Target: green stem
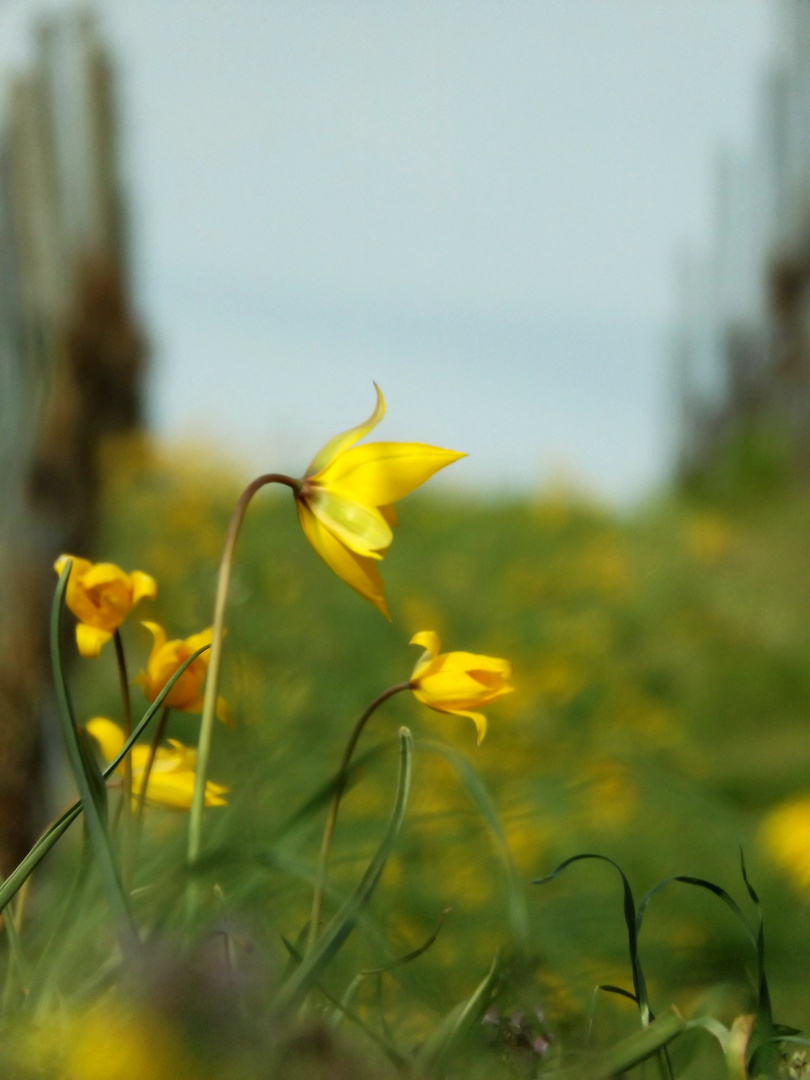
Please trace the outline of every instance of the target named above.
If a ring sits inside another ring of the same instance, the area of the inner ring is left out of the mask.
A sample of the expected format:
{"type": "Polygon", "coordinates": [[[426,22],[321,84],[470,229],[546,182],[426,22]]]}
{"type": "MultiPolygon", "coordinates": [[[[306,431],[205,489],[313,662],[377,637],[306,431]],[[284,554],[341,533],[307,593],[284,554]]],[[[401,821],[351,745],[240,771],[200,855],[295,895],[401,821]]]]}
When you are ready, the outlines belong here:
{"type": "Polygon", "coordinates": [[[170,710],[168,706],[163,706],[158,721],[150,748],[149,756],[146,763],[142,779],[137,806],[137,821],[139,832],[144,812],[148,783],[154,763],[159,745],[162,740],[170,710]]]}
{"type": "Polygon", "coordinates": [[[200,852],[207,773],[216,708],[219,683],[224,631],[224,623],[228,592],[235,548],[241,526],[248,506],[255,493],[267,484],[276,483],[288,486],[296,493],[300,492],[301,482],[283,474],[271,473],[257,477],[244,491],[235,506],[228,528],[219,569],[212,632],[211,648],[198,746],[195,784],[189,820],[188,861],[190,865],[196,862],[200,852]]]}
{"type": "MultiPolygon", "coordinates": [[[[126,663],[120,631],[117,627],[113,635],[117,664],[122,705],[122,717],[125,740],[130,736],[132,728],[129,683],[126,663]]],[[[129,816],[131,809],[132,781],[132,768],[131,755],[128,754],[124,760],[124,792],[123,799],[125,816],[129,816]]]]}
{"type": "Polygon", "coordinates": [[[338,772],[320,849],[318,873],[309,926],[307,948],[307,955],[311,952],[318,937],[327,873],[328,861],[337,821],[340,804],[345,788],[350,763],[360,737],[369,719],[379,706],[397,693],[410,688],[410,682],[404,682],[391,687],[375,698],[357,720],[345,748],[338,772]]]}

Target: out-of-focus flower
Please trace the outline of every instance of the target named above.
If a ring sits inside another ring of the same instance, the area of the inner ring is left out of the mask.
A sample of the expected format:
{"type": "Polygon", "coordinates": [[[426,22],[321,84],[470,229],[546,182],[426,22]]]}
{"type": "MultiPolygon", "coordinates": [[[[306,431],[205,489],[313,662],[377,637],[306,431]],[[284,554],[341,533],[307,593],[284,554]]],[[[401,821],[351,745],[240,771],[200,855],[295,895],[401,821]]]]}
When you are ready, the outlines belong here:
{"type": "MultiPolygon", "coordinates": [[[[159,746],[147,781],[146,802],[175,809],[188,810],[191,805],[195,781],[196,751],[170,738],[169,747],[159,746]]],[[[107,718],[97,717],[87,723],[87,730],[100,746],[104,758],[110,763],[119,753],[126,742],[122,729],[107,718]]],[[[151,749],[146,744],[136,744],[131,751],[133,800],[136,804],[143,787],[144,776],[151,749]]],[[[227,788],[210,780],[206,782],[205,807],[226,805],[227,788]]],[[[119,772],[124,772],[123,761],[118,767],[119,772]]]]}
{"type": "Polygon", "coordinates": [[[62,1077],[72,1080],[130,1080],[134,1077],[148,1077],[152,1080],[190,1080],[200,1073],[181,1040],[163,1019],[154,1013],[118,1000],[108,1000],[87,1011],[48,1015],[41,1024],[31,1025],[18,1041],[16,1057],[26,1077],[33,1068],[37,1076],[62,1077]]]}
{"type": "Polygon", "coordinates": [[[392,541],[391,527],[397,523],[392,504],[418,487],[440,469],[467,455],[420,443],[371,443],[360,446],[354,445],[378,424],[385,414],[385,401],[376,383],[377,403],[373,413],[365,422],[333,438],[318,452],[306,472],[295,498],[302,529],[316,552],[339,577],[388,617],[383,585],[376,565],[392,541]]]}
{"type": "Polygon", "coordinates": [[[434,631],[421,631],[413,636],[410,643],[422,646],[425,651],[415,666],[409,686],[417,700],[438,711],[469,717],[476,724],[479,746],[486,732],[487,722],[484,715],[472,710],[485,706],[514,690],[508,681],[511,676],[511,664],[503,659],[464,652],[441,653],[441,641],[434,631]]]}
{"type": "Polygon", "coordinates": [[[810,891],[810,795],[800,795],[779,804],[768,813],[763,822],[761,834],[764,845],[773,859],[792,880],[799,891],[810,891]]]}
{"type": "Polygon", "coordinates": [[[53,565],[60,576],[68,559],[73,560],[66,592],[66,604],[79,620],[75,631],[79,653],[86,658],[98,656],[101,648],[112,636],[134,606],[143,598],[156,598],[158,585],[150,575],[137,570],[128,574],[112,563],[92,563],[85,559],[63,554],[53,565]]]}
{"type": "MultiPolygon", "coordinates": [[[[141,685],[148,701],[153,702],[163,688],[176,671],[196,650],[205,645],[210,645],[212,633],[210,628],[184,639],[167,640],[166,631],[157,623],[144,620],[143,624],[153,636],[153,644],[145,672],[141,671],[134,681],[141,685]]],[[[204,686],[208,668],[209,653],[205,652],[193,661],[176,682],[164,700],[166,706],[190,713],[202,713],[204,701],[204,686]]],[[[230,726],[232,720],[229,707],[221,695],[217,700],[217,717],[230,726]]]]}

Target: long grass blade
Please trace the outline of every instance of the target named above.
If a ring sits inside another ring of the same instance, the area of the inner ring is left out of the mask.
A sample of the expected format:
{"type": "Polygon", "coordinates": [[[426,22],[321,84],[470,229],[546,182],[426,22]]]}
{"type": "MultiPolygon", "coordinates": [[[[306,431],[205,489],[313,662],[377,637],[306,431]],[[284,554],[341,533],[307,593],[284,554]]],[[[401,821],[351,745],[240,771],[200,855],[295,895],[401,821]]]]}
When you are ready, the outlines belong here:
{"type": "Polygon", "coordinates": [[[505,870],[508,893],[509,914],[514,940],[525,951],[528,942],[529,930],[528,912],[522,884],[515,867],[506,837],[503,831],[497,811],[486,787],[478,773],[465,756],[447,745],[431,740],[419,740],[416,747],[442,756],[452,765],[466,792],[486,822],[505,870]]]}
{"type": "MultiPolygon", "coordinates": [[[[0,886],[0,913],[7,906],[39,863],[52,848],[82,811],[81,801],[77,801],[62,814],[43,834],[24,858],[0,886]]],[[[205,645],[193,653],[177,670],[148,708],[117,756],[105,767],[102,774],[105,780],[111,776],[160,708],[164,700],[175,684],[194,660],[211,646],[205,645]]]]}
{"type": "Polygon", "coordinates": [[[402,727],[400,731],[400,760],[395,803],[385,836],[356,888],[323,931],[314,948],[281,987],[276,997],[275,1006],[282,1010],[294,1007],[301,1002],[311,987],[318,982],[322,973],[350,935],[362,911],[375,889],[402,826],[410,794],[412,775],[413,741],[409,729],[402,727]]]}
{"type": "Polygon", "coordinates": [[[54,595],[51,616],[50,639],[52,664],[63,737],[68,758],[80,795],[81,803],[87,823],[88,835],[109,903],[121,926],[122,943],[129,949],[138,942],[137,930],[115,861],[106,827],[106,787],[102,797],[96,775],[98,770],[91,767],[88,754],[83,748],[64,672],[61,647],[61,619],[72,562],[69,558],[62,571],[54,595]]]}

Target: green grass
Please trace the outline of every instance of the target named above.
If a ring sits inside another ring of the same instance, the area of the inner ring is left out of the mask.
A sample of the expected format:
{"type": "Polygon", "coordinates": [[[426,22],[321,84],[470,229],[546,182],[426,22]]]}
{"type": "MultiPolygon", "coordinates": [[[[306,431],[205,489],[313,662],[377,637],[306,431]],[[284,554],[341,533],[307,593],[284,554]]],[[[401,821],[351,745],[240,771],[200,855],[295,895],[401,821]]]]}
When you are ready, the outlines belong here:
{"type": "MultiPolygon", "coordinates": [[[[618,879],[610,867],[582,862],[548,885],[528,884],[576,852],[597,851],[618,860],[638,895],[673,873],[706,877],[728,889],[753,916],[739,873],[739,845],[762,900],[776,1018],[801,1028],[810,1020],[810,941],[806,932],[806,900],[791,869],[778,866],[762,839],[762,823],[771,806],[810,789],[810,499],[790,491],[723,508],[669,497],[622,516],[558,492],[527,500],[477,501],[448,490],[404,501],[394,543],[382,566],[393,621],[389,623],[330,574],[302,537],[289,493],[260,493],[249,512],[239,544],[229,611],[223,690],[235,713],[236,727],[216,730],[210,776],[231,787],[230,808],[206,813],[207,883],[218,887],[200,925],[229,921],[237,938],[258,951],[271,980],[289,961],[280,935],[295,941],[306,923],[324,808],[278,840],[285,821],[333,774],[355,717],[386,687],[407,678],[419,652],[407,643],[416,630],[436,629],[445,646],[510,658],[516,693],[489,708],[488,738],[476,749],[473,723],[430,711],[403,693],[375,714],[359,749],[379,747],[346,797],[336,837],[327,917],[355,885],[381,839],[394,800],[398,726],[408,724],[415,737],[413,790],[402,833],[363,921],[323,978],[329,992],[339,999],[358,971],[387,963],[428,939],[442,910],[452,908],[434,944],[412,964],[360,982],[352,1008],[371,1025],[380,1024],[378,982],[386,1019],[401,1045],[414,1045],[481,982],[498,950],[505,964],[499,1008],[542,1009],[558,1047],[582,1049],[595,985],[632,986],[618,879]],[[521,883],[516,900],[502,846],[468,777],[428,744],[439,741],[475,768],[496,810],[521,883]],[[529,923],[525,949],[520,940],[522,903],[529,923]]],[[[221,540],[238,487],[214,471],[187,472],[164,466],[128,471],[110,485],[97,557],[154,574],[161,586],[158,601],[135,613],[164,623],[171,637],[183,637],[209,626],[221,540]]],[[[640,944],[654,1011],[674,1003],[688,1016],[704,1007],[726,1023],[751,1008],[754,956],[729,912],[710,895],[674,886],[651,904],[640,944]]],[[[170,930],[181,923],[178,904],[165,907],[183,860],[185,816],[154,811],[137,886],[158,879],[164,892],[137,894],[138,916],[170,930]]],[[[98,660],[76,662],[71,681],[78,719],[118,714],[114,657],[106,650],[98,660]]],[[[69,1000],[109,944],[95,914],[60,957],[59,989],[69,1000]]],[[[596,1011],[592,1040],[603,1047],[639,1026],[632,1003],[603,994],[596,1011]]],[[[723,1061],[705,1035],[689,1034],[672,1049],[679,1076],[707,1075],[705,1061],[723,1061]],[[708,1055],[689,1066],[690,1043],[708,1055]]],[[[76,850],[76,838],[40,877],[38,911],[46,907],[76,850]]],[[[132,616],[123,630],[132,673],[147,659],[150,637],[132,616]]],[[[193,743],[200,719],[174,713],[169,734],[193,743]]],[[[104,904],[92,879],[84,910],[98,912],[104,904]]],[[[44,939],[32,917],[30,952],[44,939]]],[[[505,1074],[520,1067],[520,1049],[513,1048],[505,1074]]]]}

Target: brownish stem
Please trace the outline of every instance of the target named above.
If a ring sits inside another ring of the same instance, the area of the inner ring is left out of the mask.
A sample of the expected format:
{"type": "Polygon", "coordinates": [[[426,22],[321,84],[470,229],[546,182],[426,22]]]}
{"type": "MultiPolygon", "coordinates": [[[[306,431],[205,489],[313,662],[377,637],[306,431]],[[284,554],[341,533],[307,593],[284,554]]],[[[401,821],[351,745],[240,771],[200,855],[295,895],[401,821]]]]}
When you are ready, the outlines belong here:
{"type": "Polygon", "coordinates": [[[193,864],[199,856],[202,836],[202,816],[204,807],[207,773],[216,708],[223,644],[225,612],[235,547],[248,504],[259,489],[273,482],[290,487],[297,494],[301,488],[301,482],[283,474],[270,473],[259,476],[246,487],[234,508],[227,532],[219,569],[212,632],[212,639],[197,755],[196,776],[189,822],[188,863],[193,864]]]}
{"type": "MultiPolygon", "coordinates": [[[[122,715],[124,735],[125,740],[130,736],[132,728],[131,721],[131,710],[128,674],[120,631],[116,628],[113,635],[119,679],[119,683],[122,702],[122,715]]],[[[132,774],[131,754],[127,754],[124,760],[124,789],[123,793],[124,807],[124,813],[128,816],[131,810],[132,774]]]]}
{"type": "Polygon", "coordinates": [[[137,805],[137,820],[139,829],[142,821],[149,779],[154,763],[159,745],[164,734],[170,709],[164,705],[161,710],[158,722],[156,726],[149,753],[143,775],[137,805]]]}
{"type": "Polygon", "coordinates": [[[360,737],[368,721],[377,708],[394,695],[410,688],[410,682],[404,682],[391,687],[375,698],[357,720],[344,750],[337,777],[323,836],[319,857],[318,876],[314,895],[308,935],[307,953],[311,951],[317,941],[327,874],[328,859],[335,830],[341,801],[345,788],[349,766],[360,737]]]}

